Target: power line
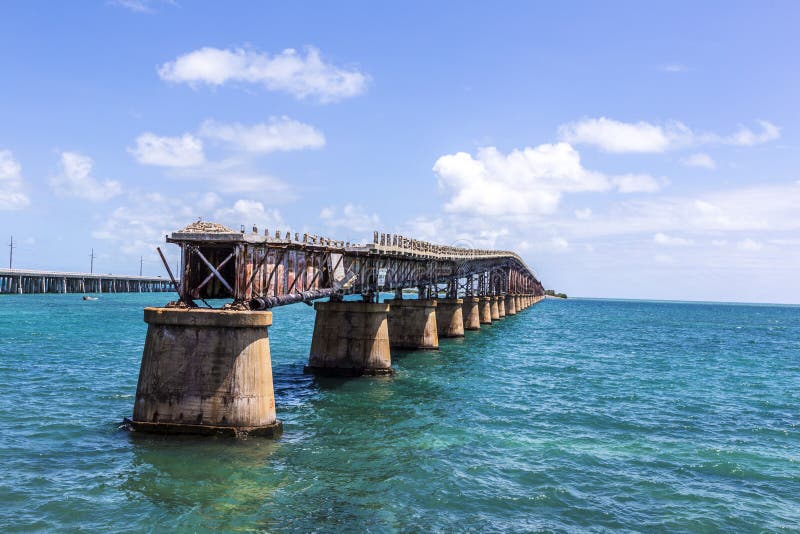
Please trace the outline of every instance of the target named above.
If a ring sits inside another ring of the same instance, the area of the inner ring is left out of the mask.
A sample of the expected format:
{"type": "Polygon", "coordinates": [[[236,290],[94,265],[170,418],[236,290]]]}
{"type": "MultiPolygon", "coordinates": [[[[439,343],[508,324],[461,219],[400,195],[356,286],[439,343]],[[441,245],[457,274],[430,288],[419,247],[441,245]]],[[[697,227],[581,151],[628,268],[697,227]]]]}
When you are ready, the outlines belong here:
{"type": "Polygon", "coordinates": [[[94,260],[96,256],[94,254],[93,248],[91,249],[90,260],[90,274],[93,274],[93,266],[94,260]]]}

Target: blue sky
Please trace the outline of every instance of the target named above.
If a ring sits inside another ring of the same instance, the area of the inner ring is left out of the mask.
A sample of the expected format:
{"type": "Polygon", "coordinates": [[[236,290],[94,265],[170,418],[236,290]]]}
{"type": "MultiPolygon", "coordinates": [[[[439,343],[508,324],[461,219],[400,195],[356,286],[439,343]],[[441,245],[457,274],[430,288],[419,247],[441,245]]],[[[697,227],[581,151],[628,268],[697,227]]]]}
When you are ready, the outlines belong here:
{"type": "Polygon", "coordinates": [[[87,271],[91,247],[96,250],[96,271],[134,274],[143,255],[145,273],[162,274],[153,248],[170,232],[199,217],[231,225],[310,232],[348,240],[368,239],[374,228],[446,243],[517,250],[548,286],[579,296],[800,303],[800,178],[798,148],[800,76],[800,6],[794,2],[546,3],[527,2],[473,3],[254,3],[125,1],[111,2],[6,2],[0,13],[0,235],[17,240],[15,267],[87,271]]]}

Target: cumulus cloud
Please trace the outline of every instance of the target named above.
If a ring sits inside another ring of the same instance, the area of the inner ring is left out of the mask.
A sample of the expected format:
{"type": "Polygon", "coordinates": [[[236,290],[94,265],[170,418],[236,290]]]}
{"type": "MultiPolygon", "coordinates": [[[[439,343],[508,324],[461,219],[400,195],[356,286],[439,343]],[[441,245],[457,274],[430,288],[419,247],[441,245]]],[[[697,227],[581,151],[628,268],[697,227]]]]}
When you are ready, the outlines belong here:
{"type": "Polygon", "coordinates": [[[128,152],[135,157],[140,164],[170,167],[189,167],[203,164],[205,160],[202,141],[188,133],[178,137],[162,137],[146,131],[136,139],[136,147],[128,148],[128,152]]]}
{"type": "Polygon", "coordinates": [[[214,193],[187,193],[178,197],[159,193],[138,192],[124,195],[124,204],[118,206],[110,212],[98,217],[92,237],[114,246],[120,254],[137,258],[142,255],[145,260],[145,269],[149,269],[152,274],[166,275],[155,249],[160,245],[170,264],[174,267],[179,258],[179,252],[175,246],[164,246],[164,236],[182,228],[194,220],[201,218],[205,220],[212,219],[221,201],[220,197],[214,193]]]}
{"type": "Polygon", "coordinates": [[[368,213],[363,206],[347,203],[340,211],[333,207],[327,207],[322,209],[320,213],[320,218],[325,222],[327,226],[335,228],[340,227],[356,232],[368,232],[379,229],[380,219],[378,215],[374,213],[368,213]]]}
{"type": "Polygon", "coordinates": [[[685,65],[678,63],[667,63],[669,64],[664,64],[659,67],[659,69],[665,72],[672,73],[676,73],[685,72],[689,70],[685,65]]]}
{"type": "Polygon", "coordinates": [[[578,219],[583,220],[589,219],[592,215],[592,211],[589,207],[584,209],[574,210],[575,217],[578,219]]]}
{"type": "Polygon", "coordinates": [[[325,144],[325,137],[320,131],[310,125],[283,116],[270,118],[267,123],[260,123],[252,125],[244,125],[239,123],[225,124],[210,120],[205,121],[200,128],[199,135],[205,138],[222,141],[239,150],[257,153],[266,153],[278,151],[287,151],[311,148],[322,148],[325,144]]]}
{"type": "Polygon", "coordinates": [[[307,47],[304,55],[291,48],[274,55],[244,48],[228,49],[205,47],[180,56],[173,61],[165,63],[158,68],[158,75],[165,81],[176,83],[187,83],[193,86],[203,85],[219,86],[229,82],[251,83],[263,85],[266,89],[288,93],[299,99],[311,97],[325,103],[359,95],[365,91],[369,80],[367,75],[354,68],[342,68],[323,61],[317,48],[307,47]]]}
{"type": "Polygon", "coordinates": [[[156,11],[154,6],[157,4],[174,4],[174,0],[109,0],[109,4],[124,8],[137,13],[153,13],[156,11]]]}
{"type": "Polygon", "coordinates": [[[453,195],[444,207],[447,212],[466,212],[490,216],[545,214],[555,212],[563,193],[598,191],[608,190],[610,182],[603,174],[587,170],[582,166],[578,152],[566,142],[528,147],[505,154],[493,147],[481,148],[475,157],[465,152],[442,156],[436,162],[433,169],[439,178],[440,185],[453,195]]]}
{"type": "Polygon", "coordinates": [[[688,246],[693,244],[693,240],[668,235],[660,232],[655,234],[653,240],[656,244],[668,246],[688,246]]]}
{"type": "Polygon", "coordinates": [[[95,202],[107,200],[121,193],[122,189],[120,182],[109,180],[100,180],[92,176],[94,162],[90,157],[74,152],[61,152],[61,159],[60,164],[61,172],[50,179],[51,186],[58,195],[82,198],[95,202]]]}
{"type": "Polygon", "coordinates": [[[717,240],[720,233],[763,232],[800,232],[800,219],[797,215],[797,207],[800,203],[800,184],[772,184],[708,192],[697,196],[677,197],[659,197],[620,202],[614,205],[606,213],[593,213],[591,225],[570,218],[550,222],[568,237],[588,238],[592,237],[673,232],[714,235],[717,240]]]}
{"type": "Polygon", "coordinates": [[[702,153],[695,153],[681,160],[684,165],[688,166],[704,168],[709,169],[716,169],[716,162],[708,154],[702,153]]]}
{"type": "Polygon", "coordinates": [[[413,236],[414,238],[436,243],[465,248],[493,249],[499,247],[505,238],[511,235],[509,228],[484,217],[478,217],[459,213],[439,217],[417,216],[408,220],[399,228],[399,232],[403,235],[413,236]]]}
{"type": "Polygon", "coordinates": [[[626,123],[603,117],[598,118],[590,118],[565,124],[559,127],[558,135],[561,140],[575,144],[583,144],[596,145],[605,151],[614,153],[633,152],[662,152],[668,149],[671,144],[684,137],[689,133],[686,127],[680,123],[671,123],[664,127],[648,123],[643,121],[635,123],[626,123]]]}
{"type": "Polygon", "coordinates": [[[780,129],[772,123],[762,120],[758,121],[761,131],[755,131],[741,125],[735,132],[725,135],[707,132],[696,132],[680,121],[670,121],[662,125],[649,123],[644,121],[629,123],[603,117],[599,118],[588,118],[561,125],[558,131],[559,138],[567,143],[594,145],[606,152],[615,153],[657,153],[694,146],[713,144],[741,146],[750,146],[764,143],[780,138],[780,129]]]}
{"type": "Polygon", "coordinates": [[[763,248],[763,244],[750,238],[745,238],[747,239],[742,240],[737,243],[737,248],[741,250],[750,252],[757,251],[761,250],[763,248]]]}
{"type": "Polygon", "coordinates": [[[0,150],[0,211],[13,210],[21,209],[30,205],[30,200],[23,191],[22,167],[15,158],[12,152],[8,150],[0,150]]]}
{"type": "Polygon", "coordinates": [[[626,174],[613,177],[612,182],[617,188],[620,193],[651,193],[658,192],[661,188],[661,183],[650,175],[644,174],[626,174]]]}
{"type": "Polygon", "coordinates": [[[249,230],[253,224],[258,226],[262,231],[266,229],[274,229],[285,224],[279,210],[272,208],[266,208],[262,202],[245,199],[241,199],[234,202],[231,207],[221,208],[214,213],[215,220],[222,223],[237,229],[242,223],[249,230]]]}

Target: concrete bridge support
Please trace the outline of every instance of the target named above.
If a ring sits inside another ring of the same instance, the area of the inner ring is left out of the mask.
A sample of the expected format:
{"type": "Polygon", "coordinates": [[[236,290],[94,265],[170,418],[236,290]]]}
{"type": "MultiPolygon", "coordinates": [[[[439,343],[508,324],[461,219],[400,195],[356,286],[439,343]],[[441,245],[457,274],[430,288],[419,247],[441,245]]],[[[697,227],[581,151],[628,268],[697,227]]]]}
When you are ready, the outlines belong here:
{"type": "Polygon", "coordinates": [[[518,312],[520,312],[524,310],[524,308],[522,302],[522,296],[520,295],[516,295],[514,296],[515,300],[515,306],[518,312]]]}
{"type": "Polygon", "coordinates": [[[345,302],[315,302],[316,315],[308,366],[304,367],[304,372],[324,375],[349,376],[392,374],[388,322],[389,305],[385,303],[345,302]]]}
{"type": "Polygon", "coordinates": [[[499,303],[499,297],[495,296],[491,296],[490,299],[491,313],[491,317],[492,321],[500,320],[499,303]]]}
{"type": "Polygon", "coordinates": [[[491,297],[486,296],[482,296],[480,299],[480,324],[491,324],[492,322],[491,301],[491,297]]]}
{"type": "Polygon", "coordinates": [[[464,324],[464,330],[480,330],[480,297],[468,296],[463,299],[464,303],[462,309],[464,324]]]}
{"type": "Polygon", "coordinates": [[[505,297],[505,301],[506,315],[513,315],[517,314],[515,296],[508,294],[505,297]]]}
{"type": "Polygon", "coordinates": [[[268,329],[272,322],[272,312],[232,312],[217,310],[165,308],[146,308],[143,315],[148,327],[134,406],[132,426],[137,431],[171,433],[277,436],[281,431],[281,423],[276,418],[268,329]]]}
{"type": "Polygon", "coordinates": [[[498,296],[498,303],[499,317],[501,318],[505,318],[506,314],[505,299],[505,297],[501,295],[502,296],[498,296]]]}
{"type": "Polygon", "coordinates": [[[439,348],[436,312],[437,308],[437,301],[432,299],[410,300],[395,299],[385,301],[390,307],[388,318],[389,339],[390,347],[394,348],[416,350],[414,349],[434,350],[439,348]]]}
{"type": "Polygon", "coordinates": [[[447,338],[460,337],[464,337],[463,299],[437,299],[436,318],[437,330],[439,337],[447,338]]]}

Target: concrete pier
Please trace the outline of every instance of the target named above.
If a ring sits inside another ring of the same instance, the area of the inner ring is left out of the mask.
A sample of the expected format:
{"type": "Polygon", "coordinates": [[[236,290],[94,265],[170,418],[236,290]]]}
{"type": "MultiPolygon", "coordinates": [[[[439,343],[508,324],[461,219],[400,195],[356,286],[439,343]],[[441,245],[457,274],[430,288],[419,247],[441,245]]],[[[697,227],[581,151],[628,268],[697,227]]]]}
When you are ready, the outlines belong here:
{"type": "Polygon", "coordinates": [[[435,350],[439,348],[436,314],[437,301],[432,299],[412,300],[401,300],[395,299],[385,301],[390,307],[388,318],[389,340],[391,348],[415,350],[435,350]]]}
{"type": "Polygon", "coordinates": [[[520,295],[515,295],[515,306],[517,310],[517,312],[520,312],[524,310],[524,308],[522,304],[522,296],[520,295]]]}
{"type": "Polygon", "coordinates": [[[481,322],[480,319],[480,297],[468,296],[463,299],[464,303],[462,309],[465,330],[479,330],[481,322]]]}
{"type": "Polygon", "coordinates": [[[392,374],[388,323],[389,305],[385,303],[345,302],[317,302],[315,305],[316,315],[308,366],[304,370],[310,373],[326,375],[353,376],[387,374],[392,374]]]}
{"type": "Polygon", "coordinates": [[[464,337],[463,299],[437,299],[436,315],[437,331],[440,338],[464,337]]]}
{"type": "Polygon", "coordinates": [[[505,318],[506,314],[505,301],[505,297],[501,295],[502,296],[498,296],[498,303],[499,317],[501,318],[505,318]]]}
{"type": "Polygon", "coordinates": [[[480,299],[480,324],[491,324],[492,322],[491,301],[491,297],[486,296],[482,296],[480,299]]]}
{"type": "Polygon", "coordinates": [[[515,296],[506,294],[505,301],[506,315],[513,315],[517,314],[515,296]]]}
{"type": "Polygon", "coordinates": [[[490,296],[490,303],[491,317],[492,321],[500,320],[499,303],[499,297],[495,296],[490,296]]]}
{"type": "Polygon", "coordinates": [[[169,308],[144,308],[144,319],[148,326],[134,405],[132,427],[138,431],[164,433],[278,436],[281,431],[281,423],[276,418],[268,329],[272,322],[272,313],[268,311],[254,312],[169,308]]]}

